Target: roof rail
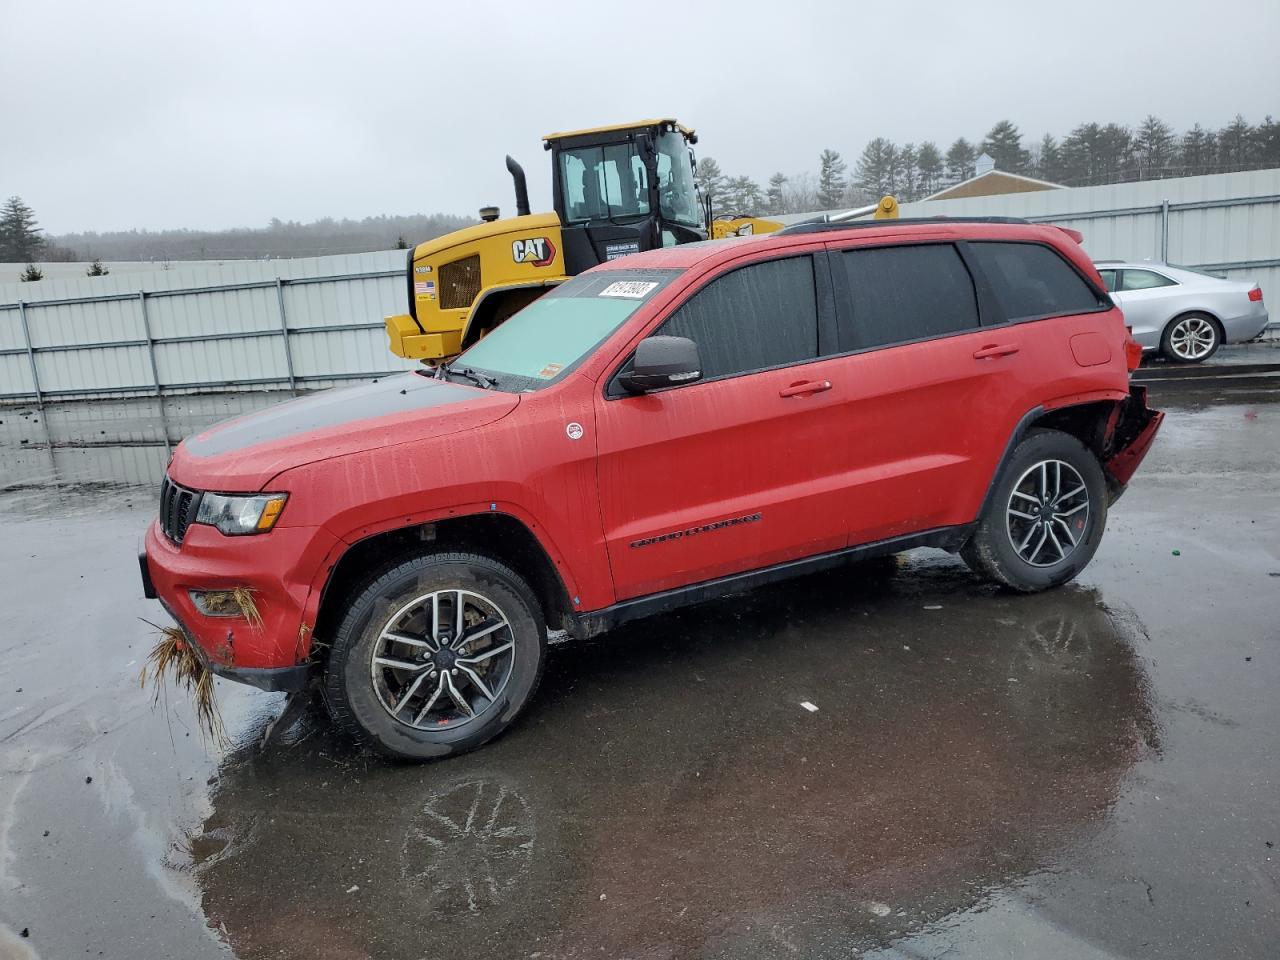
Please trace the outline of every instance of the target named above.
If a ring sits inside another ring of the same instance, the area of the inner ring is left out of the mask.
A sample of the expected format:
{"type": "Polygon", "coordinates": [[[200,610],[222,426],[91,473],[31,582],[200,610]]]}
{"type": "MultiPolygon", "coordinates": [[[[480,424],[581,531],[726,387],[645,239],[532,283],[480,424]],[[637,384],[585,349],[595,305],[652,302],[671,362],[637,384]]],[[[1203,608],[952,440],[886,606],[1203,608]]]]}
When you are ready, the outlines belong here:
{"type": "Polygon", "coordinates": [[[805,221],[788,226],[777,232],[781,234],[792,234],[830,231],[859,228],[890,227],[898,225],[941,225],[974,223],[1035,225],[1023,218],[993,216],[951,217],[941,216],[937,217],[903,218],[836,222],[820,221],[805,221]]]}

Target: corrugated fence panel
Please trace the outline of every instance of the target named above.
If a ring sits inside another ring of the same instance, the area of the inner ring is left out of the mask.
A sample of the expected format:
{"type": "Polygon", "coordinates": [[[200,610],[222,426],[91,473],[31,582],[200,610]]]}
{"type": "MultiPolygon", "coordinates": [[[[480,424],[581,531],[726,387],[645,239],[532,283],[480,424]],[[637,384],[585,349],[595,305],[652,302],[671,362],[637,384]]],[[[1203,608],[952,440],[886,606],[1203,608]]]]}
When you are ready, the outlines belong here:
{"type": "Polygon", "coordinates": [[[25,342],[22,331],[20,315],[18,309],[0,309],[0,350],[14,350],[25,349],[25,342]]]}
{"type": "Polygon", "coordinates": [[[404,360],[388,353],[386,334],[381,329],[352,331],[318,331],[292,334],[291,342],[295,371],[300,377],[381,372],[399,369],[412,369],[418,365],[416,361],[404,360]]]}
{"type": "Polygon", "coordinates": [[[93,341],[104,342],[145,339],[137,297],[135,297],[128,300],[82,303],[68,303],[46,306],[27,304],[26,311],[33,346],[39,348],[48,346],[81,344],[93,341]]]}
{"type": "Polygon", "coordinates": [[[42,393],[88,392],[149,385],[152,379],[145,346],[108,347],[91,350],[60,351],[36,353],[36,364],[42,393]]]}
{"type": "Polygon", "coordinates": [[[0,395],[34,395],[34,389],[31,377],[28,357],[24,353],[0,355],[0,395]]]}
{"type": "Polygon", "coordinates": [[[217,384],[233,382],[275,380],[287,383],[287,371],[283,343],[279,336],[155,344],[155,355],[161,383],[165,385],[217,384]]]}

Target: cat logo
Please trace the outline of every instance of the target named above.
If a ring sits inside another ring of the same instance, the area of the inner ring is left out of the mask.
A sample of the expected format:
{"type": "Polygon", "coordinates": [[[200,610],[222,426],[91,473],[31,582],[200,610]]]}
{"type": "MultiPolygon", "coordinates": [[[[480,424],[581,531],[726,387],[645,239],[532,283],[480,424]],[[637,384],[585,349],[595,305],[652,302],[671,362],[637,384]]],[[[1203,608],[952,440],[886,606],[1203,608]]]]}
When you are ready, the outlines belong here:
{"type": "Polygon", "coordinates": [[[547,236],[527,239],[517,239],[512,242],[512,252],[513,260],[517,263],[529,263],[536,267],[546,266],[553,262],[556,254],[556,248],[547,236]]]}

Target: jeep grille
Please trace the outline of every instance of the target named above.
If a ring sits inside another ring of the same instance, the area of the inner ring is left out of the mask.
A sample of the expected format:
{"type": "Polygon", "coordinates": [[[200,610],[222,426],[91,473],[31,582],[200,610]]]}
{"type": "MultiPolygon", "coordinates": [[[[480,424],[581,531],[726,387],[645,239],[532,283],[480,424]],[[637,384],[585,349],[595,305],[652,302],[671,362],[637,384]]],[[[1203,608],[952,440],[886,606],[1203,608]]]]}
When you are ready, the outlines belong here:
{"type": "Polygon", "coordinates": [[[188,528],[195,518],[198,512],[201,496],[199,492],[185,488],[173,482],[166,475],[162,483],[161,489],[159,518],[162,530],[169,539],[176,543],[181,544],[188,528]]]}

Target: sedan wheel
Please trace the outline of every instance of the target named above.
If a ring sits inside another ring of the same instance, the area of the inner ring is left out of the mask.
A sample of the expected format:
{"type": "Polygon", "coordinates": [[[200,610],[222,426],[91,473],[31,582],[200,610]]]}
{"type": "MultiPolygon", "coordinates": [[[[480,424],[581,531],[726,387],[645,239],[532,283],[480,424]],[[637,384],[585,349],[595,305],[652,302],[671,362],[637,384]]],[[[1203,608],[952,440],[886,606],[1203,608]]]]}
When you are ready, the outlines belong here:
{"type": "Polygon", "coordinates": [[[1208,317],[1196,314],[1191,314],[1177,319],[1167,328],[1162,339],[1163,352],[1172,360],[1191,363],[1204,361],[1214,354],[1220,344],[1220,336],[1216,324],[1208,317]]]}

